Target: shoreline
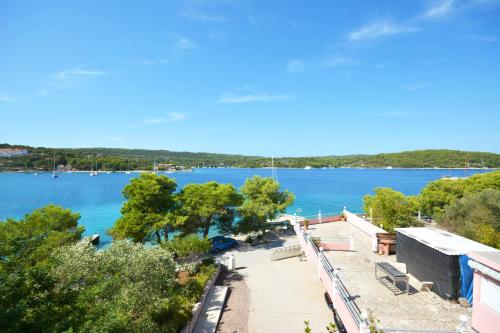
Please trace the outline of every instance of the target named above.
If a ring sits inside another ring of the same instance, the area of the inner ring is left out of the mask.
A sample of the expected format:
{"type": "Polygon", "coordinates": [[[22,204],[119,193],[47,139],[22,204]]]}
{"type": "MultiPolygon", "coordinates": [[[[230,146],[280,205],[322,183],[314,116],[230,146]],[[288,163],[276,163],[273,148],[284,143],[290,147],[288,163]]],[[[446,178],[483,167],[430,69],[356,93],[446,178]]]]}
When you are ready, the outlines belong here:
{"type": "MultiPolygon", "coordinates": [[[[473,168],[475,167],[467,168],[462,167],[454,168],[432,167],[390,167],[392,168],[384,167],[338,167],[334,168],[330,167],[312,167],[311,169],[307,169],[294,167],[274,167],[278,170],[302,170],[306,171],[315,170],[324,170],[347,169],[377,170],[459,170],[457,171],[464,170],[480,170],[491,171],[500,170],[500,167],[490,168],[485,167],[483,168],[473,168]]],[[[269,170],[271,169],[268,167],[222,167],[212,168],[207,167],[203,168],[193,168],[190,170],[162,171],[157,171],[157,173],[165,173],[192,172],[193,170],[206,169],[246,169],[269,170]]],[[[27,170],[0,170],[0,173],[53,173],[53,171],[41,170],[33,170],[29,169],[27,170]]],[[[142,173],[153,172],[150,170],[141,170],[119,171],[102,171],[96,171],[100,174],[113,173],[142,173]]],[[[91,170],[77,170],[73,171],[55,171],[58,173],[87,173],[94,172],[91,170]]]]}

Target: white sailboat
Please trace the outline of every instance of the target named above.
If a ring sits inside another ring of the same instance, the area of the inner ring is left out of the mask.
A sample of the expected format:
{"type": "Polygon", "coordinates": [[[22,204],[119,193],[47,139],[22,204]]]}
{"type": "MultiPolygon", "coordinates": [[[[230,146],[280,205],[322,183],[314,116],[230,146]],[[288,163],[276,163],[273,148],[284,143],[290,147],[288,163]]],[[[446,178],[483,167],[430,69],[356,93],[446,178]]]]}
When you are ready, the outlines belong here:
{"type": "Polygon", "coordinates": [[[276,169],[274,165],[274,159],[273,156],[271,162],[272,178],[273,180],[279,183],[277,174],[276,169]]]}
{"type": "Polygon", "coordinates": [[[58,178],[58,174],[56,172],[56,159],[54,155],[53,162],[53,171],[52,178],[58,178]]]}
{"type": "MultiPolygon", "coordinates": [[[[94,156],[92,153],[91,158],[91,171],[89,175],[92,176],[96,176],[98,175],[97,171],[94,171],[94,156]]],[[[97,170],[97,166],[96,164],[96,168],[97,170]]]]}
{"type": "Polygon", "coordinates": [[[125,173],[128,174],[132,173],[130,171],[130,164],[128,159],[127,164],[127,169],[125,173]]]}

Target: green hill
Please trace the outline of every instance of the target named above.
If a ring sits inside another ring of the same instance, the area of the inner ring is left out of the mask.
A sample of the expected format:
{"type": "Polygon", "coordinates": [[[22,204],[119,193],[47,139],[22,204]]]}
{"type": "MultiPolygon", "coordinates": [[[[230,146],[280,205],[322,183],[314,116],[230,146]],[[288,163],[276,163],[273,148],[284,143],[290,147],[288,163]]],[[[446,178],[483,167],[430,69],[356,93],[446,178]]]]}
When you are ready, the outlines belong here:
{"type": "MultiPolygon", "coordinates": [[[[270,157],[221,154],[210,153],[176,152],[165,150],[129,149],[113,148],[56,148],[34,147],[4,144],[0,144],[0,148],[22,148],[28,150],[28,155],[13,157],[0,157],[0,171],[27,170],[51,170],[54,156],[58,165],[70,165],[75,170],[89,170],[91,166],[90,156],[94,155],[98,170],[126,170],[129,165],[131,169],[151,170],[154,160],[158,163],[169,163],[186,167],[270,167],[270,157]]],[[[385,167],[404,168],[477,168],[481,167],[494,168],[500,168],[500,154],[484,152],[468,152],[452,150],[419,150],[396,153],[389,153],[370,155],[325,156],[307,157],[282,157],[274,159],[276,167],[302,168],[308,165],[312,167],[356,167],[379,168],[385,167]]]]}

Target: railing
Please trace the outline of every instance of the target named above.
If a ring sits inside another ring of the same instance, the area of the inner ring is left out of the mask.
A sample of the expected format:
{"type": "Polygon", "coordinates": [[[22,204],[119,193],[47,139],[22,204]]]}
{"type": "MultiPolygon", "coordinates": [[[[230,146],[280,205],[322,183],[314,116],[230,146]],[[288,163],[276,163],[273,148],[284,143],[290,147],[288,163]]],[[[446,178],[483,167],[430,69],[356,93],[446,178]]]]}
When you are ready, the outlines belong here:
{"type": "MultiPolygon", "coordinates": [[[[302,229],[299,224],[294,224],[294,228],[297,236],[303,240],[306,247],[310,247],[315,255],[320,265],[319,267],[320,279],[322,274],[320,267],[324,270],[329,281],[326,281],[333,287],[332,301],[337,291],[336,300],[340,299],[347,310],[345,313],[350,315],[352,325],[349,331],[364,333],[370,332],[367,313],[361,311],[354,300],[349,293],[347,289],[328,259],[325,256],[323,252],[319,250],[312,240],[311,236],[302,229]]],[[[422,329],[409,329],[387,328],[377,327],[377,331],[391,333],[464,333],[469,332],[466,327],[467,318],[461,318],[457,330],[422,329]]],[[[350,320],[348,315],[340,318],[345,322],[350,320]]],[[[307,256],[308,251],[306,248],[303,249],[307,256]]]]}
{"type": "Polygon", "coordinates": [[[420,329],[400,329],[380,328],[376,328],[379,330],[383,332],[392,333],[451,333],[464,332],[466,331],[448,330],[440,330],[420,329]]]}
{"type": "Polygon", "coordinates": [[[335,273],[335,271],[328,259],[324,255],[317,247],[312,240],[310,236],[299,228],[299,233],[301,234],[307,245],[311,247],[321,263],[323,269],[324,269],[328,276],[331,284],[335,286],[337,290],[339,295],[353,319],[359,328],[362,322],[361,316],[361,312],[356,303],[352,299],[350,295],[345,286],[339,277],[335,273]]]}

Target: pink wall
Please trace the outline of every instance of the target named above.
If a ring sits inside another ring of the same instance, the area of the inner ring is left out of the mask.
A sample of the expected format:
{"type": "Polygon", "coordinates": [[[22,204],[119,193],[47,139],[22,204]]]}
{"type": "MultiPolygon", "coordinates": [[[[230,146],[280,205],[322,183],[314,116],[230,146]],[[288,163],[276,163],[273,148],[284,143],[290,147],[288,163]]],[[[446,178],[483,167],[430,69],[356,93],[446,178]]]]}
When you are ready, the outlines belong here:
{"type": "MultiPolygon", "coordinates": [[[[333,287],[333,283],[330,279],[326,270],[322,265],[319,269],[319,276],[322,284],[328,293],[333,303],[336,310],[344,325],[349,333],[359,333],[360,330],[354,319],[351,315],[344,302],[338,293],[333,287]]],[[[319,265],[319,259],[311,245],[306,243],[302,235],[302,232],[298,226],[294,228],[302,248],[309,261],[314,267],[318,269],[319,265]]],[[[347,243],[347,249],[349,249],[349,243],[347,243]]]]}
{"type": "Polygon", "coordinates": [[[327,291],[334,305],[334,307],[342,321],[344,325],[349,333],[357,333],[361,331],[358,326],[352,317],[344,302],[338,293],[333,287],[333,283],[330,279],[325,269],[321,266],[320,273],[320,277],[323,285],[327,291]]]}
{"type": "Polygon", "coordinates": [[[332,242],[322,241],[321,240],[320,245],[323,249],[323,250],[328,251],[334,250],[339,251],[349,251],[350,249],[350,242],[332,242]]]}
{"type": "Polygon", "coordinates": [[[476,331],[483,333],[493,333],[499,332],[500,328],[500,314],[496,312],[496,311],[481,303],[480,293],[481,287],[481,278],[484,278],[494,283],[498,284],[499,282],[475,270],[474,273],[473,298],[472,326],[476,331]]]}

